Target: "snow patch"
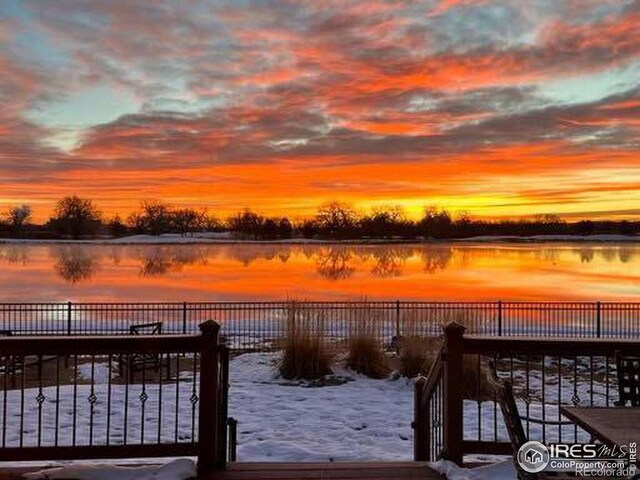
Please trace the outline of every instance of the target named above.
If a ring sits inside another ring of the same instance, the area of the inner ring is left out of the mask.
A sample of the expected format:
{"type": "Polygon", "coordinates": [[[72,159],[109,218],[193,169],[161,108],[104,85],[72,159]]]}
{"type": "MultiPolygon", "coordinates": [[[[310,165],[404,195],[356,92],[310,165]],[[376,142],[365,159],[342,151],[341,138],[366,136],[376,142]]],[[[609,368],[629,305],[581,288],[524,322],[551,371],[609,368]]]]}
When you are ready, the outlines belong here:
{"type": "Polygon", "coordinates": [[[81,380],[89,381],[93,380],[96,384],[103,383],[107,383],[110,377],[113,378],[113,373],[109,371],[108,365],[101,363],[94,363],[92,368],[92,363],[84,363],[77,366],[78,375],[81,380]]]}
{"type": "Polygon", "coordinates": [[[532,242],[624,242],[640,242],[640,236],[636,235],[602,234],[596,235],[544,235],[522,236],[495,236],[489,235],[464,238],[456,240],[458,242],[513,242],[517,243],[532,242]]]}
{"type": "Polygon", "coordinates": [[[179,459],[161,466],[144,466],[138,467],[107,465],[71,465],[58,468],[52,468],[25,474],[22,476],[29,480],[45,480],[68,479],[72,478],[76,480],[186,480],[196,476],[196,465],[194,461],[189,459],[179,459]]]}
{"type": "Polygon", "coordinates": [[[464,468],[460,467],[454,463],[446,460],[440,460],[429,465],[439,473],[444,474],[448,480],[518,480],[517,472],[512,460],[502,462],[484,466],[472,468],[464,468]]]}

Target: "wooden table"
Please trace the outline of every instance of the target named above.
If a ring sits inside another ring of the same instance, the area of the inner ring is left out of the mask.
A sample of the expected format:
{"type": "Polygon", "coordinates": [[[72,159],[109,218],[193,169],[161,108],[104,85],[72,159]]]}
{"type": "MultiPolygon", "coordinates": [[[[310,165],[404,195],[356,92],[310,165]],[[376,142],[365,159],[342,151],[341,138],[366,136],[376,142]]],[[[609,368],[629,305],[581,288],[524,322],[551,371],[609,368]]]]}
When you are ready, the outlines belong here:
{"type": "Polygon", "coordinates": [[[619,446],[628,445],[632,442],[640,443],[640,407],[561,407],[560,411],[566,417],[575,423],[583,429],[604,443],[614,444],[619,446]]]}

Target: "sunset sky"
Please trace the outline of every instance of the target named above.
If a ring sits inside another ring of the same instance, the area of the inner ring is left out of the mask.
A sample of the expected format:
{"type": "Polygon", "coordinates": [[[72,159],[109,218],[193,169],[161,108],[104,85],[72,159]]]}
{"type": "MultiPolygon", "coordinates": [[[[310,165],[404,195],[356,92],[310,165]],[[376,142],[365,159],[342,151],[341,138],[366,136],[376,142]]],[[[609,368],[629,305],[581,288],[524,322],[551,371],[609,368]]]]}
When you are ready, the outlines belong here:
{"type": "Polygon", "coordinates": [[[39,221],[49,215],[53,202],[67,194],[92,197],[105,214],[129,213],[143,199],[162,199],[176,206],[206,206],[221,216],[246,206],[268,214],[308,215],[325,200],[338,199],[364,209],[380,204],[402,204],[412,216],[431,204],[490,218],[556,212],[568,219],[585,217],[640,218],[640,0],[567,0],[317,1],[221,1],[0,0],[0,206],[30,203],[39,221]]]}

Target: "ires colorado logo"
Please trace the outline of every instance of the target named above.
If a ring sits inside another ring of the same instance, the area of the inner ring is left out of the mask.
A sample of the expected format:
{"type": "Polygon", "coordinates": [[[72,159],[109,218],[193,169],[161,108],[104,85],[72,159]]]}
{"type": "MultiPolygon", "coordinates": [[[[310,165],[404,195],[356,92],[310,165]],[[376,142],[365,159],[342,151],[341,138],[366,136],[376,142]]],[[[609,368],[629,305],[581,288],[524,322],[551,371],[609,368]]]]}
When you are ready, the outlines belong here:
{"type": "Polygon", "coordinates": [[[525,472],[532,473],[536,473],[540,472],[546,468],[550,460],[550,455],[549,451],[545,445],[536,441],[529,441],[521,446],[517,454],[517,460],[519,465],[525,472]]]}
{"type": "Polygon", "coordinates": [[[530,473],[537,473],[542,471],[571,472],[581,475],[587,475],[596,477],[603,476],[607,477],[616,476],[634,476],[636,469],[635,464],[637,459],[636,452],[636,442],[623,446],[613,446],[601,444],[555,444],[545,445],[536,441],[531,441],[522,445],[517,453],[517,461],[520,468],[524,471],[530,473]]]}

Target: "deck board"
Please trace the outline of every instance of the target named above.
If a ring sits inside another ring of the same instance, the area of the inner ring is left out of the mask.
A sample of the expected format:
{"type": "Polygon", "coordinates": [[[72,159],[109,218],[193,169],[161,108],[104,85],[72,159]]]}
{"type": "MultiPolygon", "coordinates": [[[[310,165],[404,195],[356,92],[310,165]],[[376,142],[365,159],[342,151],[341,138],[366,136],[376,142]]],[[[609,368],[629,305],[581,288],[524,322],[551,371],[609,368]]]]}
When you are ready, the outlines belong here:
{"type": "MultiPolygon", "coordinates": [[[[302,462],[300,463],[241,463],[231,464],[228,470],[221,472],[215,472],[200,478],[200,480],[290,480],[294,479],[305,480],[355,480],[359,479],[380,480],[406,480],[410,479],[425,480],[445,479],[423,462],[340,462],[318,463],[302,462]]],[[[22,473],[40,470],[40,468],[33,468],[0,469],[0,480],[23,480],[22,473]]]]}
{"type": "Polygon", "coordinates": [[[355,462],[309,463],[244,463],[232,464],[227,471],[211,474],[202,480],[289,480],[293,479],[342,480],[360,479],[383,480],[410,479],[438,479],[445,478],[421,462],[355,462]]]}

